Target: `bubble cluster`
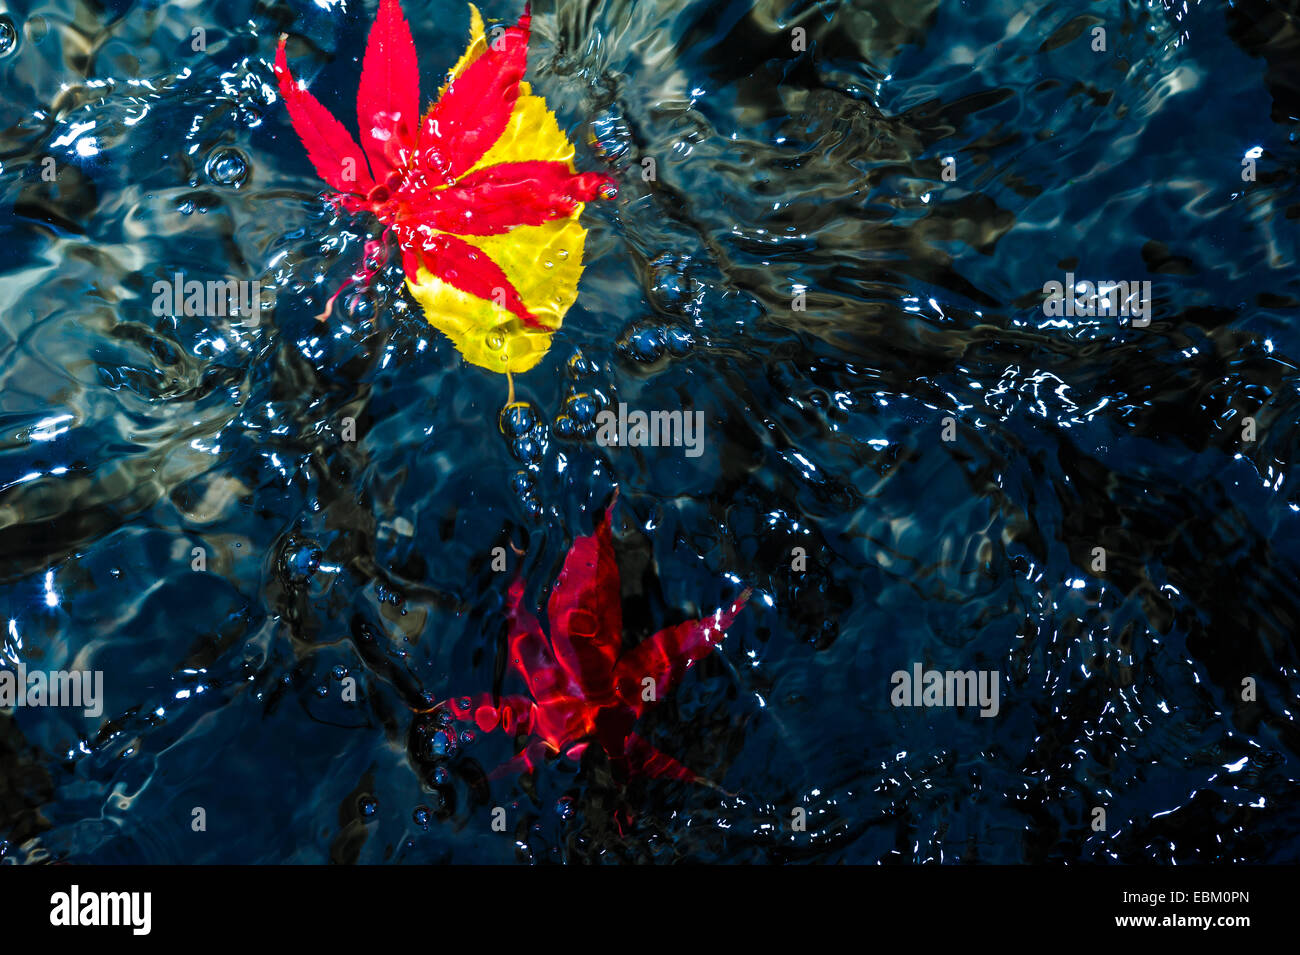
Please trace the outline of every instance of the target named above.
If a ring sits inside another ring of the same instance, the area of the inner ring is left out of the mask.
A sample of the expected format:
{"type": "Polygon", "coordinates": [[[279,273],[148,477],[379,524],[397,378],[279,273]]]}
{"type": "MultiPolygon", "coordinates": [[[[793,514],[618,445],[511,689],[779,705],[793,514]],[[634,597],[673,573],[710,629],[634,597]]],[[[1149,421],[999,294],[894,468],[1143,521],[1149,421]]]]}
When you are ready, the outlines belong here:
{"type": "Polygon", "coordinates": [[[548,447],[548,430],[535,406],[526,401],[516,401],[505,406],[499,414],[499,427],[509,442],[512,453],[519,462],[530,467],[538,467],[548,447]]]}
{"type": "Polygon", "coordinates": [[[590,391],[581,391],[571,390],[564,403],[563,411],[556,421],[556,432],[565,438],[586,437],[594,432],[600,412],[610,403],[600,391],[594,389],[590,391]]]}
{"type": "Polygon", "coordinates": [[[533,473],[527,470],[519,470],[512,476],[512,489],[530,517],[538,517],[542,514],[543,508],[538,494],[537,483],[533,473]]]}
{"type": "Polygon", "coordinates": [[[557,417],[554,425],[556,434],[561,438],[570,439],[588,436],[594,430],[597,416],[609,403],[605,395],[590,382],[598,370],[597,366],[580,352],[576,352],[567,363],[568,382],[562,411],[557,417]]]}

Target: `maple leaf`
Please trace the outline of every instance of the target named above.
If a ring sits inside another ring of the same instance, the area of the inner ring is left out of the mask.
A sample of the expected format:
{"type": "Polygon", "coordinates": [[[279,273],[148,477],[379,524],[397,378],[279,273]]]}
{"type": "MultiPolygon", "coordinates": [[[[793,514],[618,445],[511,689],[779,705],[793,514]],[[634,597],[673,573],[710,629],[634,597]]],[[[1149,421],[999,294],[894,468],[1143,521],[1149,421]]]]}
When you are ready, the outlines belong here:
{"type": "Polygon", "coordinates": [[[549,635],[523,603],[524,581],[516,578],[508,593],[509,665],[523,679],[530,695],[460,697],[440,703],[432,710],[462,721],[472,720],[483,732],[498,730],[527,739],[519,755],[492,774],[494,778],[513,771],[532,771],[546,755],[563,753],[577,760],[588,745],[600,745],[619,775],[637,774],[688,781],[700,779],[695,773],[636,734],[634,726],[643,714],[668,695],[687,670],[719,644],[751,593],[747,588],[728,609],[662,630],[623,653],[619,570],[614,555],[610,522],[615,502],[611,502],[594,534],[576,539],[546,605],[549,635]]]}
{"type": "MultiPolygon", "coordinates": [[[[377,268],[376,253],[392,233],[400,246],[407,286],[431,324],[448,336],[469,362],[496,372],[523,372],[534,366],[548,350],[553,334],[576,299],[587,233],[577,221],[587,201],[612,198],[617,190],[610,176],[575,171],[573,146],[542,99],[524,82],[531,17],[528,7],[515,26],[496,29],[489,43],[479,10],[471,4],[471,40],[435,101],[421,118],[418,64],[411,31],[397,0],[381,0],[365,53],[356,101],[360,142],[289,72],[284,35],[280,39],[273,68],[291,120],[317,173],[334,191],[332,199],[349,213],[370,212],[384,225],[383,240],[367,243],[362,267],[344,286],[368,280],[377,268]]],[[[327,317],[341,289],[331,299],[322,318],[327,317]]]]}

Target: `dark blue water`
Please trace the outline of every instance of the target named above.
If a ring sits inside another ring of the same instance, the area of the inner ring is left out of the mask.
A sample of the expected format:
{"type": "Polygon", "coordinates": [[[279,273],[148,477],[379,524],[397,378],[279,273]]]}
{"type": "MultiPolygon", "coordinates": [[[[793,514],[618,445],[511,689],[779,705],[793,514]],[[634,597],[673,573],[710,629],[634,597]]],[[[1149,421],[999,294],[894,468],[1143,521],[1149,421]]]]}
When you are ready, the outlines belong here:
{"type": "MultiPolygon", "coordinates": [[[[289,124],[269,67],[280,31],[301,38],[295,67],[334,112],[349,117],[375,2],[9,2],[0,32],[0,607],[5,665],[103,671],[104,713],[28,708],[0,711],[0,856],[7,862],[803,862],[1297,862],[1300,502],[1294,479],[1298,452],[1300,64],[1297,3],[537,2],[529,75],[578,145],[577,165],[619,177],[620,199],[587,207],[588,262],[579,297],[544,363],[515,382],[537,423],[520,436],[499,430],[505,381],[464,362],[404,293],[397,260],[328,327],[312,318],[355,267],[374,221],[334,214],[289,124]],[[415,732],[417,707],[502,684],[506,575],[490,569],[490,548],[510,544],[540,606],[574,537],[590,533],[613,487],[628,642],[725,604],[750,585],[756,596],[717,650],[644,723],[646,737],[721,787],[613,778],[599,756],[489,783],[484,775],[513,754],[499,733],[434,758],[415,732]],[[706,450],[604,448],[563,422],[616,404],[705,412],[706,450]],[[259,279],[277,294],[257,321],[154,316],[151,286],[179,271],[197,279],[259,279]],[[891,706],[891,674],[914,665],[1000,673],[999,712],[891,706]],[[1151,281],[1150,325],[1126,317],[1046,318],[1042,288],[1072,272],[1081,280],[1151,281]]],[[[428,99],[465,45],[469,14],[461,2],[407,0],[428,99]]],[[[517,4],[487,0],[486,17],[514,21],[517,4]]]]}

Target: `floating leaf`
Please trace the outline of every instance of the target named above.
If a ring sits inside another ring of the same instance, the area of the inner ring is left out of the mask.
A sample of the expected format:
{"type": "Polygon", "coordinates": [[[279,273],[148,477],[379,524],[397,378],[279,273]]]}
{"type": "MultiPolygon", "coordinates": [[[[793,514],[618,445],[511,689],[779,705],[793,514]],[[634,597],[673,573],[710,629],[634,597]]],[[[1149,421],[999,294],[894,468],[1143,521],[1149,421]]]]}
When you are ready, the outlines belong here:
{"type": "MultiPolygon", "coordinates": [[[[418,70],[411,33],[397,0],[382,0],[368,43],[356,102],[361,144],[289,73],[282,37],[274,69],[294,126],[317,172],[335,191],[338,205],[352,212],[371,211],[398,240],[408,287],[430,323],[449,337],[469,362],[496,372],[523,372],[534,366],[548,351],[552,335],[577,297],[587,233],[577,222],[585,203],[614,195],[614,181],[603,174],[576,172],[573,147],[542,100],[524,80],[531,18],[527,10],[515,26],[498,30],[489,43],[479,11],[471,5],[471,41],[439,95],[417,124],[418,70]]],[[[352,278],[364,281],[374,269],[368,264],[352,278]]]]}

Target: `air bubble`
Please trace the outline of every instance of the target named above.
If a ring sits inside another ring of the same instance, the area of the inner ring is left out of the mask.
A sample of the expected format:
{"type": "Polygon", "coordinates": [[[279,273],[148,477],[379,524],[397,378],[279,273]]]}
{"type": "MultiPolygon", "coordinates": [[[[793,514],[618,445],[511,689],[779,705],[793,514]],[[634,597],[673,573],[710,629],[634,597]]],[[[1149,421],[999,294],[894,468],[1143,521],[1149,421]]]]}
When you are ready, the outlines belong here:
{"type": "Polygon", "coordinates": [[[694,345],[694,338],[688,329],[676,325],[672,325],[664,329],[664,338],[667,349],[675,356],[680,357],[690,352],[694,345]]]}
{"type": "Polygon", "coordinates": [[[211,152],[205,167],[205,172],[214,184],[238,189],[247,179],[249,167],[247,158],[239,150],[232,147],[221,147],[211,152]]]}
{"type": "Polygon", "coordinates": [[[585,357],[581,352],[576,352],[569,360],[567,364],[568,371],[571,377],[575,379],[579,379],[587,377],[593,374],[597,371],[596,365],[585,357]]]}
{"type": "Polygon", "coordinates": [[[312,541],[294,541],[287,546],[281,562],[282,575],[290,583],[303,583],[312,577],[319,569],[323,551],[312,541]]]}
{"type": "Polygon", "coordinates": [[[597,415],[601,409],[601,402],[591,394],[585,393],[579,393],[568,398],[566,405],[566,413],[579,425],[585,428],[594,424],[597,415]]]}
{"type": "Polygon", "coordinates": [[[11,20],[7,17],[0,17],[0,57],[5,56],[12,52],[16,49],[18,36],[17,32],[11,20]]]}
{"type": "Polygon", "coordinates": [[[530,464],[539,463],[545,452],[545,441],[531,433],[513,440],[511,447],[512,453],[521,463],[530,464]]]}
{"type": "Polygon", "coordinates": [[[451,757],[457,752],[457,745],[455,733],[446,730],[439,730],[433,734],[430,743],[430,749],[433,757],[451,757]]]}
{"type": "Polygon", "coordinates": [[[40,15],[34,15],[27,20],[24,30],[28,39],[34,43],[38,43],[48,35],[49,29],[46,19],[40,15]]]}
{"type": "Polygon", "coordinates": [[[656,257],[649,263],[647,279],[647,292],[652,301],[667,312],[678,309],[687,301],[691,287],[691,282],[687,275],[689,258],[663,253],[656,257]]]}
{"type": "Polygon", "coordinates": [[[666,345],[666,337],[662,328],[648,323],[636,323],[625,330],[619,341],[619,346],[623,353],[640,362],[653,363],[661,357],[666,345]]]}
{"type": "Polygon", "coordinates": [[[511,438],[521,437],[536,427],[539,422],[539,417],[531,403],[524,401],[517,401],[503,407],[499,419],[499,426],[503,434],[511,438]]]}

